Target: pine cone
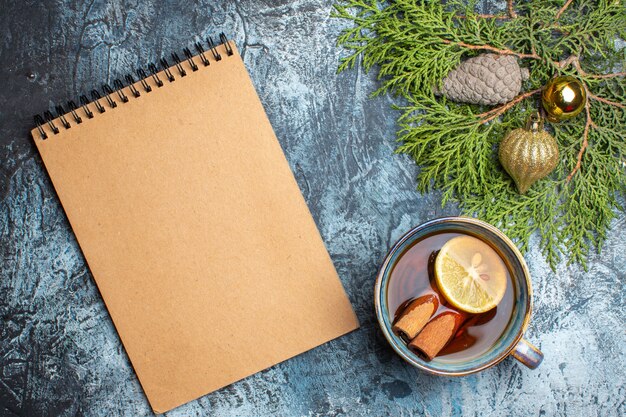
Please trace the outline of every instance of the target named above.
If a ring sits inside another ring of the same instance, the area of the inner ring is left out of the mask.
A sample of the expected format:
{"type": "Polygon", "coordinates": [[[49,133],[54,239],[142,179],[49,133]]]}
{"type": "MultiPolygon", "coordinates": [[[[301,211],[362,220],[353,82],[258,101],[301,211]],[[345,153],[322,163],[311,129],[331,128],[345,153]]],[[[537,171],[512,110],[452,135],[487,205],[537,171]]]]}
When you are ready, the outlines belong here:
{"type": "Polygon", "coordinates": [[[521,89],[522,81],[528,78],[528,69],[521,69],[515,57],[508,55],[503,55],[484,53],[466,60],[453,70],[444,78],[441,89],[435,93],[442,94],[454,101],[474,104],[491,105],[500,104],[508,102],[518,95],[521,89]]]}

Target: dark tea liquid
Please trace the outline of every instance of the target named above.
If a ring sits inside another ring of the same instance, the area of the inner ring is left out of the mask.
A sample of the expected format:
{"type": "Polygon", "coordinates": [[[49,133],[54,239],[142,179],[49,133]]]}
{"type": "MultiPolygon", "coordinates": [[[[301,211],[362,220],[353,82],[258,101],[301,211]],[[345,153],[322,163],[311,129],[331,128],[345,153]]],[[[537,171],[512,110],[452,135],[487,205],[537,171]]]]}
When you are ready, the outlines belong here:
{"type": "MultiPolygon", "coordinates": [[[[428,236],[416,242],[404,252],[394,267],[389,278],[387,297],[389,316],[395,320],[402,312],[405,306],[412,300],[425,294],[436,292],[433,287],[436,283],[430,281],[428,264],[432,253],[439,250],[449,240],[462,234],[459,233],[441,233],[428,236]]],[[[494,310],[484,313],[477,317],[473,321],[469,320],[457,332],[455,337],[437,356],[435,360],[450,362],[465,361],[480,356],[489,350],[503,333],[511,318],[514,301],[514,287],[508,269],[506,274],[507,286],[503,298],[494,310]]],[[[433,317],[448,309],[441,304],[433,317]]]]}

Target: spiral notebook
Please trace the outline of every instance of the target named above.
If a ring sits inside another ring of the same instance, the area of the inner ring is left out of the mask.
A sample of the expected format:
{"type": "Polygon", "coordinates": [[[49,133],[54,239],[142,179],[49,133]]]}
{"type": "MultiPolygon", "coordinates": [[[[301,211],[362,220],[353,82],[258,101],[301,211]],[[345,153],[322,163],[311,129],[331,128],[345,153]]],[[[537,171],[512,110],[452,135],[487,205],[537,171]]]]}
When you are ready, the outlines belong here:
{"type": "Polygon", "coordinates": [[[73,103],[36,117],[37,127],[31,133],[83,253],[150,404],[155,411],[161,413],[269,367],[355,329],[359,326],[339,279],[234,43],[221,36],[219,43],[196,44],[196,56],[187,48],[183,59],[172,53],[172,66],[163,58],[159,65],[117,81],[73,103]]]}

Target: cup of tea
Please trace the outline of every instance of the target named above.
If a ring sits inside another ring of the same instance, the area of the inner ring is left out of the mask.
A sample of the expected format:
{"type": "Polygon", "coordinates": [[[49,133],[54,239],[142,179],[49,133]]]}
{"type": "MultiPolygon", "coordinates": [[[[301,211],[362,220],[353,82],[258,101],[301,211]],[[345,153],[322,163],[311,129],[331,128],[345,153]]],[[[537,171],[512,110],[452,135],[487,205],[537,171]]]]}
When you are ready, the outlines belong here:
{"type": "Polygon", "coordinates": [[[376,316],[383,334],[397,354],[412,365],[431,374],[450,376],[460,376],[478,372],[495,365],[510,355],[533,370],[542,362],[543,354],[523,337],[532,313],[532,294],[531,281],[527,266],[521,254],[512,241],[497,228],[481,220],[467,217],[446,217],[429,221],[410,230],[395,243],[385,258],[378,272],[374,290],[376,316]]]}

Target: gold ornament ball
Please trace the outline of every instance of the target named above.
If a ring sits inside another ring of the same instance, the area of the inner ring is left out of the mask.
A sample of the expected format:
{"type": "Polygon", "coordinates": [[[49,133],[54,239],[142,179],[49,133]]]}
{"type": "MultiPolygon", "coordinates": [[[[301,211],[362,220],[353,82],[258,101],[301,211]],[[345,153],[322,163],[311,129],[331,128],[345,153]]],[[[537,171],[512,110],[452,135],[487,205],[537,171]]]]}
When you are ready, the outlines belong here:
{"type": "Polygon", "coordinates": [[[529,118],[526,128],[518,128],[508,133],[499,145],[499,158],[502,165],[513,179],[520,194],[524,194],[534,182],[546,176],[555,169],[558,164],[558,145],[554,137],[543,129],[543,121],[537,112],[529,118]]]}
{"type": "Polygon", "coordinates": [[[559,122],[577,116],[583,109],[587,100],[585,88],[581,82],[572,76],[559,76],[550,80],[545,87],[542,93],[542,104],[547,113],[547,119],[552,122],[559,122]]]}

